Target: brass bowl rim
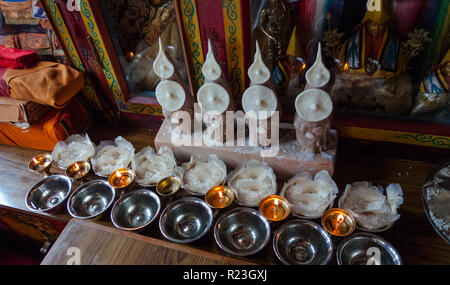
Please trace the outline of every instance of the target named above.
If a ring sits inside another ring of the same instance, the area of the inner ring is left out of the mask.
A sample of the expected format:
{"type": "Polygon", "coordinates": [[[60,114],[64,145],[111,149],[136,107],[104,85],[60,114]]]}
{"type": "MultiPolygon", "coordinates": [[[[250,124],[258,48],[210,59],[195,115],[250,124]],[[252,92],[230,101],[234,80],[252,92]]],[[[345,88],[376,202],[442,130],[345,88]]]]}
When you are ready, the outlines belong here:
{"type": "Polygon", "coordinates": [[[131,185],[134,181],[136,177],[136,174],[134,170],[130,168],[119,168],[111,173],[108,177],[108,181],[107,182],[114,188],[118,190],[125,188],[131,185]],[[122,170],[128,170],[131,174],[132,178],[129,184],[124,186],[118,187],[114,186],[111,184],[111,180],[113,176],[114,173],[122,170]]]}
{"type": "MultiPolygon", "coordinates": [[[[51,154],[45,153],[41,154],[31,157],[33,158],[31,159],[39,157],[43,156],[41,157],[46,157],[50,159],[50,162],[48,166],[47,166],[42,170],[41,171],[45,170],[46,168],[51,167],[53,160],[53,156],[52,158],[51,154]]],[[[33,160],[31,160],[28,165],[28,168],[30,171],[37,172],[37,170],[33,170],[31,167],[31,165],[33,162],[33,160]]]]}
{"type": "Polygon", "coordinates": [[[279,195],[273,194],[274,195],[269,195],[263,198],[260,203],[258,207],[259,211],[263,217],[271,221],[277,222],[280,221],[284,220],[289,217],[289,216],[291,213],[291,207],[289,201],[284,197],[279,195]],[[261,206],[266,199],[273,199],[271,198],[276,198],[284,201],[287,205],[287,211],[284,218],[281,220],[275,219],[270,219],[264,216],[263,212],[262,211],[261,206]]]}
{"type": "Polygon", "coordinates": [[[65,169],[65,175],[70,178],[73,179],[78,180],[83,178],[88,175],[92,168],[91,163],[88,161],[79,161],[75,162],[65,169]],[[68,174],[68,171],[73,164],[75,164],[75,163],[79,164],[83,164],[88,165],[88,169],[86,174],[82,177],[76,178],[76,179],[72,177],[71,178],[68,174]]]}
{"type": "Polygon", "coordinates": [[[325,226],[324,222],[324,218],[327,213],[334,211],[338,211],[343,212],[351,219],[352,223],[354,226],[351,232],[345,235],[336,235],[334,236],[346,237],[350,235],[355,231],[356,227],[356,221],[352,214],[348,211],[344,209],[340,208],[330,208],[324,212],[321,218],[321,222],[322,226],[328,233],[332,235],[327,229],[325,226]]]}
{"type": "Polygon", "coordinates": [[[179,191],[182,187],[182,183],[180,178],[177,176],[169,176],[165,177],[158,182],[155,187],[156,191],[156,193],[162,196],[167,197],[173,195],[179,191]],[[174,192],[170,194],[164,194],[159,191],[159,189],[158,185],[164,180],[171,178],[169,179],[175,179],[179,182],[179,186],[177,190],[174,192]]]}
{"type": "Polygon", "coordinates": [[[216,185],[210,189],[205,193],[204,198],[205,201],[208,205],[209,206],[214,209],[223,209],[231,205],[235,199],[235,195],[236,196],[233,190],[229,187],[225,185],[216,185]],[[232,193],[231,196],[231,201],[229,205],[222,207],[215,207],[210,204],[207,199],[207,196],[210,191],[215,188],[220,186],[224,188],[229,190],[228,193],[232,193]]]}

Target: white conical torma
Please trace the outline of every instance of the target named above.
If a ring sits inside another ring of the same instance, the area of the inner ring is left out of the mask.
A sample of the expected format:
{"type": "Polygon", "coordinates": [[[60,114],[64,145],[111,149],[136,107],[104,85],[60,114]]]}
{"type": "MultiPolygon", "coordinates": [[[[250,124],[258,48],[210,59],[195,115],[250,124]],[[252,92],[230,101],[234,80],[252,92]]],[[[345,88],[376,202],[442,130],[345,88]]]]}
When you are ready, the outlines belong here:
{"type": "Polygon", "coordinates": [[[325,86],[329,81],[331,76],[329,70],[324,66],[322,58],[321,45],[319,41],[316,60],[312,67],[307,71],[305,76],[307,83],[313,87],[318,88],[325,86]]]}
{"type": "Polygon", "coordinates": [[[212,47],[210,40],[208,40],[208,52],[206,57],[206,61],[204,63],[202,68],[202,72],[204,76],[207,81],[213,81],[217,80],[221,77],[222,73],[221,67],[220,66],[216,60],[212,47]]]}
{"type": "Polygon", "coordinates": [[[264,63],[262,57],[261,51],[258,43],[256,40],[256,50],[254,58],[254,61],[248,70],[248,75],[250,79],[252,84],[259,84],[261,85],[267,83],[269,80],[271,75],[270,71],[264,63]]]}

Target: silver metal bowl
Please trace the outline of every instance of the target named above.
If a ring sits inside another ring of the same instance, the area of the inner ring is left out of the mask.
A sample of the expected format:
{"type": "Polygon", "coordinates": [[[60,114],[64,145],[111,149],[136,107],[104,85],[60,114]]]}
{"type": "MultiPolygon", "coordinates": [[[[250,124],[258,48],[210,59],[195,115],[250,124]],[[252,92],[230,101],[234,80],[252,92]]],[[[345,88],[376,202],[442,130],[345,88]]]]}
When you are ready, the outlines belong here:
{"type": "Polygon", "coordinates": [[[276,255],[282,263],[290,265],[327,265],[331,258],[333,253],[333,243],[328,233],[320,226],[313,222],[305,220],[293,220],[281,226],[274,235],[273,246],[276,255]]]}
{"type": "Polygon", "coordinates": [[[71,179],[63,175],[53,175],[45,178],[41,180],[31,187],[27,194],[25,198],[25,204],[30,210],[38,212],[53,213],[60,209],[60,207],[69,195],[72,185],[71,179]]]}
{"type": "Polygon", "coordinates": [[[338,247],[336,257],[337,255],[337,261],[339,265],[368,265],[372,264],[385,265],[401,265],[401,257],[392,245],[380,237],[373,234],[360,232],[350,236],[341,243],[338,247]]]}
{"type": "Polygon", "coordinates": [[[211,208],[203,200],[192,197],[184,197],[168,205],[164,210],[160,217],[159,224],[160,229],[163,235],[172,242],[181,243],[187,243],[192,242],[200,238],[208,232],[212,224],[213,218],[213,214],[211,208]]]}
{"type": "Polygon", "coordinates": [[[68,201],[67,206],[69,212],[72,217],[83,219],[89,219],[94,218],[99,219],[109,207],[113,204],[115,196],[115,190],[107,181],[101,180],[94,180],[86,183],[77,188],[71,195],[68,201]]]}
{"type": "Polygon", "coordinates": [[[238,256],[246,256],[254,254],[263,249],[267,244],[270,238],[270,227],[269,223],[257,210],[249,208],[239,207],[224,213],[218,220],[215,226],[214,233],[215,240],[221,249],[230,254],[238,256]]]}
{"type": "Polygon", "coordinates": [[[141,229],[150,224],[155,219],[159,212],[161,205],[159,197],[152,191],[144,189],[140,189],[131,192],[121,197],[114,205],[111,212],[111,219],[113,224],[118,228],[124,230],[136,230],[141,229]]]}

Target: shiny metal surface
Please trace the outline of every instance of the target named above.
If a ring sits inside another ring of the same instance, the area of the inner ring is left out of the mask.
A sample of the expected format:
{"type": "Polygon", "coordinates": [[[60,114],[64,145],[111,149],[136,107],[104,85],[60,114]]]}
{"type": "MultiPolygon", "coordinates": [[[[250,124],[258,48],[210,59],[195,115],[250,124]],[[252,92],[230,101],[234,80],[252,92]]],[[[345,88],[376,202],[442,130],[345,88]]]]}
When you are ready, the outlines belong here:
{"type": "Polygon", "coordinates": [[[282,263],[290,265],[327,265],[331,258],[333,253],[333,244],[329,235],[321,226],[313,222],[305,220],[293,220],[281,226],[274,235],[273,243],[273,247],[276,255],[282,263]]]}
{"type": "Polygon", "coordinates": [[[86,183],[77,188],[71,195],[68,201],[67,206],[70,215],[76,218],[83,219],[99,218],[113,203],[115,196],[115,190],[107,181],[101,180],[94,180],[86,183]]]}
{"type": "Polygon", "coordinates": [[[341,243],[338,247],[336,255],[338,264],[341,265],[367,265],[375,263],[381,265],[401,265],[401,258],[395,248],[382,238],[373,234],[360,232],[362,233],[357,233],[350,236],[341,243]]]}
{"type": "Polygon", "coordinates": [[[181,187],[181,182],[179,178],[174,176],[170,176],[163,179],[157,184],[156,189],[157,193],[162,196],[170,196],[176,193],[181,187]]]}
{"type": "Polygon", "coordinates": [[[124,230],[138,230],[148,225],[155,219],[159,212],[161,205],[160,200],[156,193],[145,189],[140,189],[131,192],[121,197],[114,205],[111,212],[111,219],[113,224],[118,228],[124,230]]]}
{"type": "Polygon", "coordinates": [[[163,235],[172,242],[181,243],[187,243],[192,242],[200,238],[208,232],[212,224],[213,218],[213,214],[211,208],[203,200],[192,197],[184,197],[170,204],[165,208],[160,217],[159,224],[160,229],[163,235]]]}
{"type": "Polygon", "coordinates": [[[45,178],[41,180],[31,187],[27,194],[25,198],[25,203],[28,208],[33,211],[52,213],[56,212],[69,195],[72,185],[71,179],[63,175],[53,175],[45,178]]]}
{"type": "Polygon", "coordinates": [[[230,254],[238,256],[245,256],[255,254],[264,248],[267,244],[270,238],[270,226],[268,221],[256,210],[249,208],[240,207],[229,211],[222,215],[218,220],[215,226],[214,233],[215,240],[221,249],[230,254]]]}

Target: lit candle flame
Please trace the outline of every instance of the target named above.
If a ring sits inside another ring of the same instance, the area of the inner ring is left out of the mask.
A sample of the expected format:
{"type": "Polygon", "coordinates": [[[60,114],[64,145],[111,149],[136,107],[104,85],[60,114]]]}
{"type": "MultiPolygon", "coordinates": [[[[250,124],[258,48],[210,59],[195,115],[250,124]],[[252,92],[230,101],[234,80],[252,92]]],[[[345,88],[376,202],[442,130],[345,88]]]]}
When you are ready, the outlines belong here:
{"type": "Polygon", "coordinates": [[[302,70],[306,69],[306,64],[304,63],[302,67],[302,70]]]}
{"type": "Polygon", "coordinates": [[[79,165],[77,164],[79,163],[75,163],[74,166],[74,171],[79,171],[80,169],[79,165]]]}
{"type": "Polygon", "coordinates": [[[279,203],[279,200],[278,199],[274,199],[274,206],[277,207],[278,207],[279,203]]]}
{"type": "Polygon", "coordinates": [[[339,214],[337,218],[338,224],[341,224],[344,220],[344,216],[341,214],[339,214]]]}
{"type": "Polygon", "coordinates": [[[134,57],[134,53],[132,52],[129,53],[129,54],[132,59],[134,57]]]}
{"type": "Polygon", "coordinates": [[[348,63],[345,63],[344,67],[344,71],[348,71],[349,69],[348,63]]]}
{"type": "Polygon", "coordinates": [[[219,191],[218,194],[220,199],[222,199],[224,196],[222,191],[219,191]]]}
{"type": "Polygon", "coordinates": [[[36,158],[32,158],[33,163],[35,164],[39,164],[39,162],[36,158]]]}
{"type": "Polygon", "coordinates": [[[121,172],[117,170],[115,173],[118,179],[119,178],[123,175],[120,173],[121,172]]]}

